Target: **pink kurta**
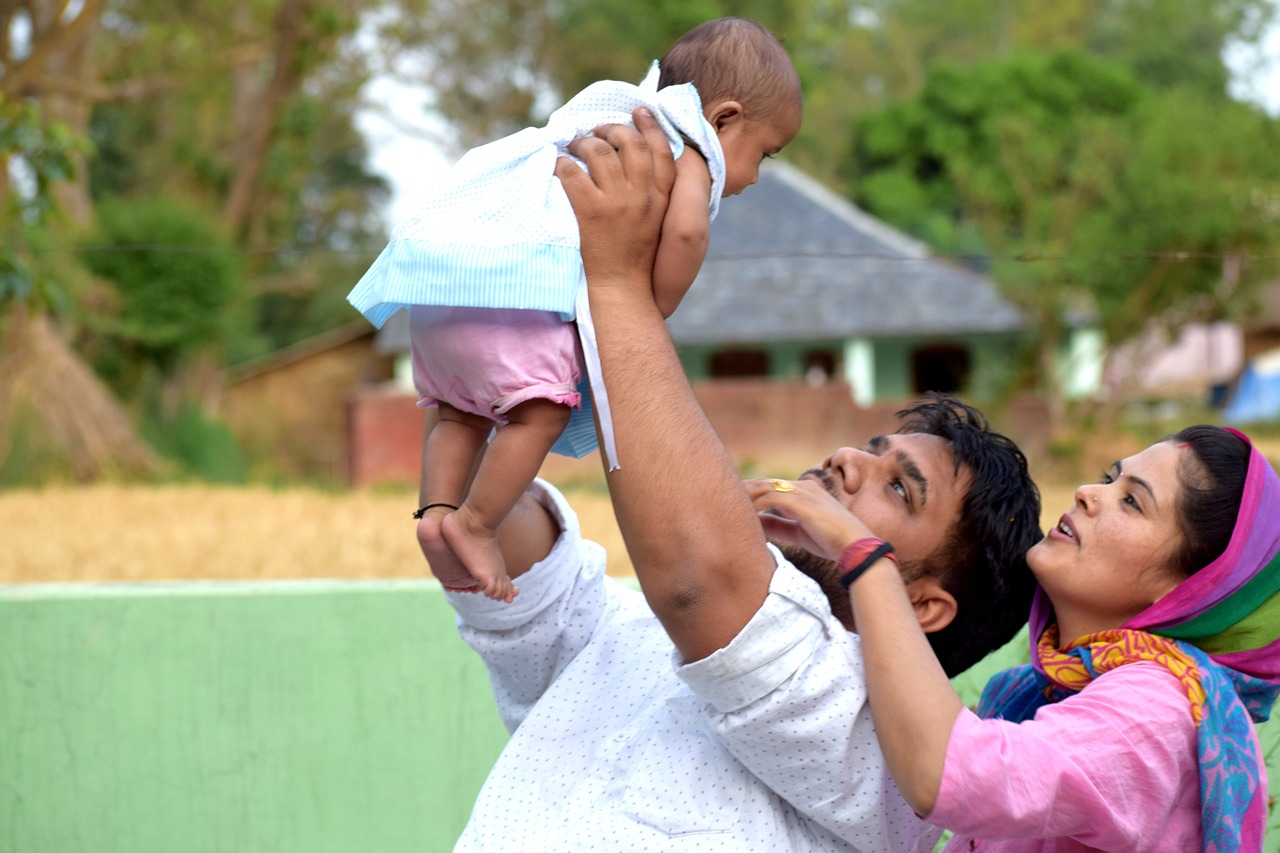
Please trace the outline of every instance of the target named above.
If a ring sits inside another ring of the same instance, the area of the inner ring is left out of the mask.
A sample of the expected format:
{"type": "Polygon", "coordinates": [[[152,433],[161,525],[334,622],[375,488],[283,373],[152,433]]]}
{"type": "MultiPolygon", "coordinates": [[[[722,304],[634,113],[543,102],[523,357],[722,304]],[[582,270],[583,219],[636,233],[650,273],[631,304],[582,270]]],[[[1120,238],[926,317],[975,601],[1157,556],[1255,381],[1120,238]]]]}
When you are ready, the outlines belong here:
{"type": "Polygon", "coordinates": [[[955,832],[945,851],[1073,851],[1093,849],[1124,851],[1200,851],[1202,842],[1196,733],[1188,701],[1173,675],[1155,663],[1135,662],[1102,674],[1081,692],[1061,702],[1040,707],[1032,720],[1020,724],[981,719],[966,709],[957,720],[948,745],[937,803],[927,820],[955,832]]]}

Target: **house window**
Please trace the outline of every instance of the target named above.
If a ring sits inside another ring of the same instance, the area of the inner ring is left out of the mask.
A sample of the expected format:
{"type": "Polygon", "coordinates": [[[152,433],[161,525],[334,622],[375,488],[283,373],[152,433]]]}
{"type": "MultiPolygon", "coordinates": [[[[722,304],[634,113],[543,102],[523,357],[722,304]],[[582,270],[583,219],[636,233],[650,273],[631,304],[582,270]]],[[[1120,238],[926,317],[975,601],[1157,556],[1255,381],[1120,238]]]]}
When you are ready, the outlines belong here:
{"type": "Polygon", "coordinates": [[[836,373],[837,365],[835,353],[828,350],[811,350],[806,353],[804,359],[804,377],[806,382],[811,385],[820,385],[830,380],[836,373]]]}
{"type": "Polygon", "coordinates": [[[712,378],[750,377],[769,376],[769,362],[768,353],[763,350],[744,350],[724,350],[713,355],[710,360],[709,373],[712,378]]]}
{"type": "Polygon", "coordinates": [[[914,390],[917,394],[932,391],[951,393],[963,390],[969,384],[970,370],[970,355],[966,348],[953,345],[933,345],[918,348],[912,354],[912,370],[914,390]]]}

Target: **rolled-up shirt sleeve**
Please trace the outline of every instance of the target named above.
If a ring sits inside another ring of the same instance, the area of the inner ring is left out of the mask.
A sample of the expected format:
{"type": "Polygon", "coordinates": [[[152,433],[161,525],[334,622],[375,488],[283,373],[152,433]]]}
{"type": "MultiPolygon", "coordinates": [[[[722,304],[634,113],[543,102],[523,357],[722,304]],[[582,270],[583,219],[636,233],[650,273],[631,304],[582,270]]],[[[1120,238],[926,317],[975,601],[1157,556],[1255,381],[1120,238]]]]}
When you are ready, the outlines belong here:
{"type": "Polygon", "coordinates": [[[868,709],[860,642],[833,617],[828,600],[815,583],[774,552],[778,564],[763,606],[728,646],[690,665],[676,660],[678,676],[707,704],[706,722],[722,743],[748,769],[792,807],[847,844],[864,851],[930,851],[941,833],[917,817],[897,792],[884,764],[868,709]]]}
{"type": "Polygon", "coordinates": [[[987,839],[1065,838],[1102,849],[1147,850],[1198,849],[1199,793],[1196,735],[1188,701],[1174,677],[1161,666],[1139,661],[1104,673],[1079,693],[1063,701],[1042,707],[1032,720],[1021,723],[979,718],[967,709],[957,719],[948,744],[938,799],[927,820],[965,836],[987,839]]]}
{"type": "Polygon", "coordinates": [[[582,538],[576,516],[560,493],[543,481],[536,481],[530,494],[550,511],[562,531],[548,556],[517,578],[519,593],[511,603],[491,600],[479,594],[446,592],[446,597],[456,612],[460,636],[485,660],[501,716],[508,730],[513,732],[548,687],[589,641],[607,608],[605,581],[606,554],[598,544],[582,538]]]}

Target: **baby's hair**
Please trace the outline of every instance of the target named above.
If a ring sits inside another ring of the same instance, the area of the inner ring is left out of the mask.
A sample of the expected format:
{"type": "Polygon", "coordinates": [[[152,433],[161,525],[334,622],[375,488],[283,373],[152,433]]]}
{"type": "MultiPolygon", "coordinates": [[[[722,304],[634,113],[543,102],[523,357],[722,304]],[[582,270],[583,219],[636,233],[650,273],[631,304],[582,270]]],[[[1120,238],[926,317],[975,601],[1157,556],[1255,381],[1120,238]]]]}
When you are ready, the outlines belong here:
{"type": "Polygon", "coordinates": [[[704,106],[723,100],[738,100],[748,110],[748,118],[756,121],[773,119],[786,107],[792,105],[799,109],[802,99],[799,77],[785,49],[769,30],[754,20],[738,17],[727,17],[702,23],[681,36],[660,60],[659,88],[692,82],[696,86],[704,106]]]}

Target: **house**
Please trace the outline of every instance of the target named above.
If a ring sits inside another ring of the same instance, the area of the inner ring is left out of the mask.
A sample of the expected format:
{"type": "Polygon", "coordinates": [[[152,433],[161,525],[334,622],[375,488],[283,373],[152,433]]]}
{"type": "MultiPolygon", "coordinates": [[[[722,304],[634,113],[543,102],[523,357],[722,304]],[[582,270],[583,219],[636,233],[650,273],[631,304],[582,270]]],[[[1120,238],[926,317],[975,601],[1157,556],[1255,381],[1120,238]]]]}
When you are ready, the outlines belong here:
{"type": "MultiPolygon", "coordinates": [[[[394,376],[396,355],[378,350],[374,330],[362,317],[344,325],[228,371],[218,402],[218,413],[252,457],[271,460],[272,468],[288,476],[335,484],[351,482],[348,436],[351,430],[347,402],[356,388],[388,388],[394,376]]],[[[420,423],[415,440],[420,441],[420,423]]]]}
{"type": "MultiPolygon", "coordinates": [[[[771,161],[763,165],[758,183],[740,198],[726,199],[712,227],[710,249],[701,273],[668,326],[702,407],[728,448],[745,468],[748,460],[801,460],[807,464],[851,437],[893,428],[893,411],[925,390],[953,391],[980,402],[1002,391],[1027,324],[1014,306],[1000,296],[989,278],[931,256],[927,246],[880,222],[787,164],[771,161]]],[[[327,404],[345,410],[347,469],[352,484],[418,480],[423,412],[416,408],[410,375],[407,314],[400,311],[365,344],[384,366],[374,381],[351,385],[346,395],[327,404]]],[[[1019,440],[1035,442],[1036,412],[1009,415],[1022,425],[996,424],[1019,440]]]]}
{"type": "Polygon", "coordinates": [[[1273,424],[1280,420],[1280,280],[1262,288],[1257,313],[1243,325],[1243,349],[1245,361],[1230,387],[1225,391],[1223,416],[1227,423],[1245,425],[1264,423],[1273,424]]]}
{"type": "Polygon", "coordinates": [[[1239,374],[1244,364],[1243,330],[1238,324],[1222,321],[1206,323],[1188,323],[1171,332],[1155,322],[1142,334],[1117,348],[1111,355],[1104,377],[1104,384],[1109,394],[1169,399],[1175,398],[1211,400],[1214,388],[1222,388],[1239,374]]]}
{"type": "Polygon", "coordinates": [[[1108,395],[1152,401],[1190,400],[1219,406],[1227,423],[1247,423],[1280,418],[1280,392],[1277,387],[1280,364],[1280,280],[1260,288],[1253,312],[1242,322],[1221,321],[1188,323],[1172,330],[1154,319],[1144,333],[1116,348],[1108,359],[1102,385],[1108,395]]]}
{"type": "Polygon", "coordinates": [[[713,226],[707,259],[691,290],[668,324],[691,380],[763,375],[776,379],[835,378],[847,382],[858,406],[908,398],[927,390],[962,392],[980,399],[995,394],[1009,374],[1008,355],[1026,324],[1016,308],[1000,296],[989,278],[931,256],[928,247],[872,217],[788,164],[770,161],[762,167],[759,182],[740,198],[726,199],[713,226]]]}

